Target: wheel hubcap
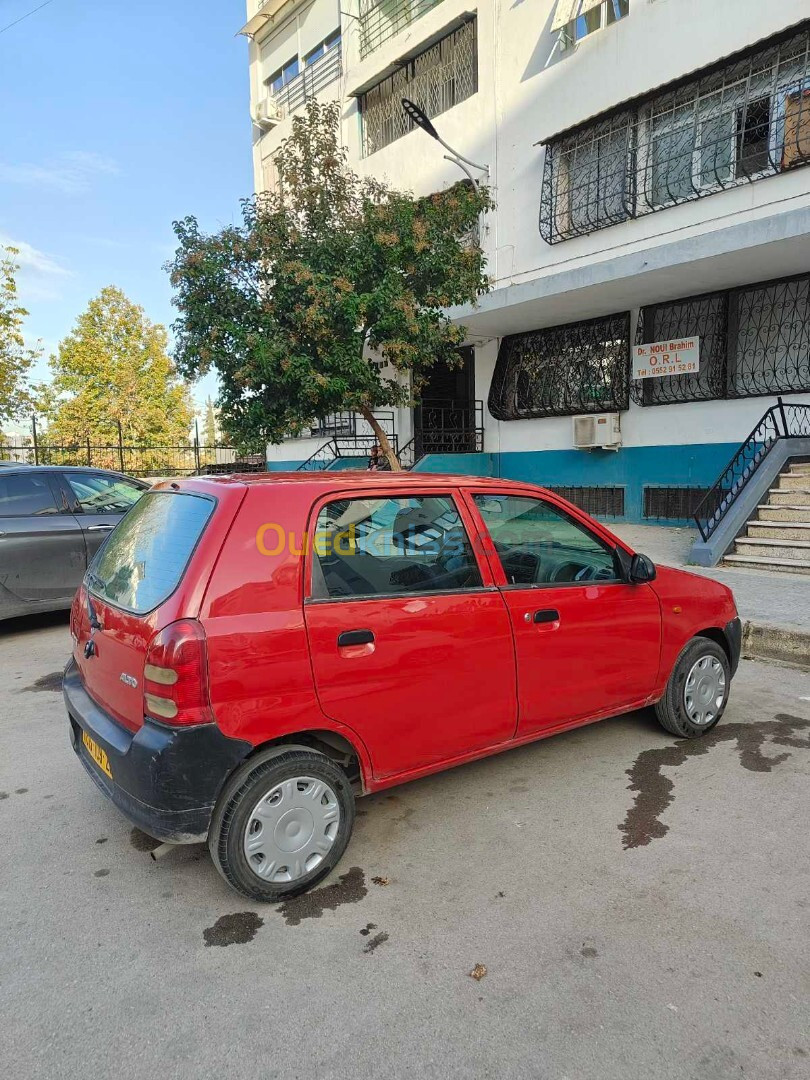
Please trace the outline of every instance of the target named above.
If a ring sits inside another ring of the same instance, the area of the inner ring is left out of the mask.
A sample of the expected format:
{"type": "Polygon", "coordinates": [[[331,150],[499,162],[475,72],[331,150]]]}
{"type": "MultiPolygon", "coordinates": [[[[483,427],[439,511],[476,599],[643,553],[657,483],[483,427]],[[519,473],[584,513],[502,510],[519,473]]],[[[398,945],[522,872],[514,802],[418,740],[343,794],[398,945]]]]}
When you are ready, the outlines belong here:
{"type": "Polygon", "coordinates": [[[705,726],[715,719],[724,702],[726,686],[726,676],[722,665],[716,657],[704,656],[694,663],[687,676],[684,689],[684,706],[691,722],[698,726],[705,726]]]}
{"type": "Polygon", "coordinates": [[[309,777],[296,777],[284,781],[272,789],[255,805],[249,817],[244,836],[244,852],[249,865],[257,876],[268,882],[292,882],[308,874],[319,866],[328,853],[337,835],[340,821],[340,808],[334,791],[324,781],[309,777]]]}

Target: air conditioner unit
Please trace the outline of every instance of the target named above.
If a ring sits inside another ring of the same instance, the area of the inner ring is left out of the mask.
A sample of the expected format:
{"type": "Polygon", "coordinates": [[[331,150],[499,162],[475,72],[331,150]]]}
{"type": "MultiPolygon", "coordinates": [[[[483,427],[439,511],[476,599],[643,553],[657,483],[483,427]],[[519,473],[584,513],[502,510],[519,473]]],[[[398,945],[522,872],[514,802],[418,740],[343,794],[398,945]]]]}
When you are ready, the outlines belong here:
{"type": "Polygon", "coordinates": [[[578,415],[573,417],[573,446],[578,449],[605,449],[618,450],[622,445],[619,413],[603,413],[597,414],[578,415]]]}
{"type": "Polygon", "coordinates": [[[257,104],[255,121],[258,126],[268,129],[272,128],[278,124],[283,118],[282,112],[278,103],[272,98],[265,98],[257,104]]]}

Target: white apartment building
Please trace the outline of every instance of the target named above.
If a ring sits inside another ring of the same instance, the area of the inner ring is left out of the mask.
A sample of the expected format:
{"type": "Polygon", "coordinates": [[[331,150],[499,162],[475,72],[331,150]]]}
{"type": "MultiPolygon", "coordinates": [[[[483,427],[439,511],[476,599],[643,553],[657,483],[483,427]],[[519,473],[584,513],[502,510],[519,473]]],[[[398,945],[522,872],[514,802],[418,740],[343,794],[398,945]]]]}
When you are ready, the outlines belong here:
{"type": "MultiPolygon", "coordinates": [[[[289,118],[312,95],[341,101],[343,137],[355,168],[421,195],[446,187],[463,176],[438,144],[406,118],[400,99],[411,98],[432,118],[441,137],[465,158],[484,165],[498,207],[482,221],[481,238],[493,287],[474,308],[450,313],[467,328],[467,360],[459,372],[436,371],[421,408],[387,417],[406,458],[420,468],[509,476],[556,488],[598,516],[628,520],[683,522],[770,406],[810,400],[810,168],[810,51],[810,6],[801,0],[426,0],[248,0],[255,180],[258,191],[273,183],[273,155],[288,129],[289,118]],[[633,377],[650,362],[635,355],[637,345],[666,342],[683,344],[682,366],[666,377],[633,377]]],[[[327,418],[311,437],[267,448],[270,467],[296,468],[334,436],[358,431],[351,417],[327,418]]]]}

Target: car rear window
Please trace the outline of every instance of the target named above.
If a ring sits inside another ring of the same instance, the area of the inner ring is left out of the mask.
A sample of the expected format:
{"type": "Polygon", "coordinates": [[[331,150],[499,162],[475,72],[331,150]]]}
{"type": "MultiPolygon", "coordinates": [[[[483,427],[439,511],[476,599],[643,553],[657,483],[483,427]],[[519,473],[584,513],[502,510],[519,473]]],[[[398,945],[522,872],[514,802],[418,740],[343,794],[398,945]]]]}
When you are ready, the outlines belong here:
{"type": "Polygon", "coordinates": [[[206,496],[160,491],[146,493],[125,516],[99,551],[88,572],[88,581],[92,592],[100,598],[137,614],[149,612],[167,599],[180,583],[192,553],[201,536],[214,509],[214,500],[206,496]]]}

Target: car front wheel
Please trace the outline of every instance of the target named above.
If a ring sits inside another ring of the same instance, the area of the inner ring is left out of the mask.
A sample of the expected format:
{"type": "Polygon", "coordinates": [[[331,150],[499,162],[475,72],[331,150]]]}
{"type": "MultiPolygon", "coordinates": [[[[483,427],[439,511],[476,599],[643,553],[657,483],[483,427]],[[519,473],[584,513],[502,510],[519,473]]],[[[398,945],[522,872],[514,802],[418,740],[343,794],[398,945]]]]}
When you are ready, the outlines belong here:
{"type": "Polygon", "coordinates": [[[701,738],[719,722],[727,704],[731,678],[730,664],[725,650],[712,639],[697,636],[685,646],[675,664],[663,696],[655,707],[658,720],[667,731],[682,738],[701,738]]]}
{"type": "Polygon", "coordinates": [[[350,782],[341,768],[323,754],[303,748],[287,749],[275,748],[258,754],[241,768],[227,784],[214,811],[208,842],[211,855],[220,873],[233,888],[255,901],[277,902],[305,892],[327,876],[340,859],[348,843],[354,823],[354,798],[350,782]]]}

